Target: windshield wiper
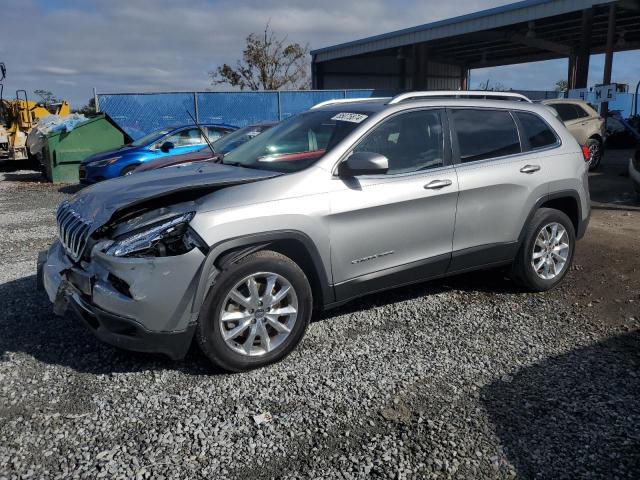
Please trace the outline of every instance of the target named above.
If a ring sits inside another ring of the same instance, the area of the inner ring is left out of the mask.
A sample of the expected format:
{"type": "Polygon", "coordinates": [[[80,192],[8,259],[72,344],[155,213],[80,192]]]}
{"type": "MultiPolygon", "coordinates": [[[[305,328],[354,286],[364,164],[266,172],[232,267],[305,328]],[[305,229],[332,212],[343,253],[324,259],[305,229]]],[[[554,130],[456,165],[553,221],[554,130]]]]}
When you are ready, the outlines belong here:
{"type": "Polygon", "coordinates": [[[237,167],[245,168],[249,168],[239,162],[225,162],[221,159],[220,163],[224,165],[232,166],[237,167]]]}

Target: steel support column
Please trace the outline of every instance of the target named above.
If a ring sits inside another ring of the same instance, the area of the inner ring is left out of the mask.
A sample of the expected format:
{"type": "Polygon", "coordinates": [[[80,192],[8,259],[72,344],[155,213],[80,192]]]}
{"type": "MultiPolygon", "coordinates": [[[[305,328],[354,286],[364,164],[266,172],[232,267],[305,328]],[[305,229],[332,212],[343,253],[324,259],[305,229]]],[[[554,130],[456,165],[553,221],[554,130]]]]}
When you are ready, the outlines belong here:
{"type": "Polygon", "coordinates": [[[413,67],[412,90],[424,90],[426,87],[426,77],[427,73],[426,69],[427,59],[426,60],[427,50],[425,44],[415,44],[413,51],[413,67]]]}
{"type": "Polygon", "coordinates": [[[469,88],[469,69],[465,67],[461,67],[460,86],[460,90],[468,90],[469,88]]]}
{"type": "Polygon", "coordinates": [[[568,59],[568,63],[567,82],[569,90],[577,88],[576,85],[576,72],[577,58],[576,54],[572,52],[568,59]]]}
{"type": "Polygon", "coordinates": [[[575,86],[572,88],[586,88],[588,83],[588,75],[590,56],[590,44],[592,32],[593,16],[593,9],[587,9],[582,11],[582,22],[580,43],[576,52],[575,79],[575,86]]]}
{"type": "MultiPolygon", "coordinates": [[[[612,3],[609,7],[608,27],[606,43],[603,79],[602,83],[606,85],[611,83],[612,66],[615,35],[616,17],[616,5],[612,3]]],[[[600,113],[602,117],[606,119],[608,112],[608,102],[602,103],[600,113]]]]}

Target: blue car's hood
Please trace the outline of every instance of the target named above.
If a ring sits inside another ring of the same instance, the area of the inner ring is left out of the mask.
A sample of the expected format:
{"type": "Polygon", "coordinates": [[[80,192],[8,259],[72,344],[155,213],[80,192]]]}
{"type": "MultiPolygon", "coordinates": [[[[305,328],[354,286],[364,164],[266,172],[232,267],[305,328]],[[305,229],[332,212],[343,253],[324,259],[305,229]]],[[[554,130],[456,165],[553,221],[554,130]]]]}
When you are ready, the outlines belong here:
{"type": "Polygon", "coordinates": [[[98,183],[81,191],[63,204],[71,207],[78,215],[91,223],[91,233],[106,223],[119,211],[143,203],[180,192],[199,191],[204,195],[221,187],[250,182],[277,176],[282,173],[205,162],[179,167],[142,172],[98,183]]]}
{"type": "Polygon", "coordinates": [[[140,147],[124,146],[116,149],[111,150],[92,155],[84,159],[80,164],[86,164],[90,162],[101,160],[109,158],[116,156],[121,156],[130,152],[133,151],[139,150],[140,147]]]}

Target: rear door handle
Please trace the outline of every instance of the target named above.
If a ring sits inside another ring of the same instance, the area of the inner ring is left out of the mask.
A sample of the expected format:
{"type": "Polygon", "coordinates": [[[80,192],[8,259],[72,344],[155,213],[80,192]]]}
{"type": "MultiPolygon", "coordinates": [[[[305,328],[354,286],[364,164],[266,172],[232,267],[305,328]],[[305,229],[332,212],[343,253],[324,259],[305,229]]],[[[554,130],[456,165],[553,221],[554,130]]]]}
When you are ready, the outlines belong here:
{"type": "Polygon", "coordinates": [[[538,165],[526,165],[520,169],[520,172],[524,173],[531,174],[535,172],[540,170],[541,167],[538,165]]]}
{"type": "Polygon", "coordinates": [[[446,187],[451,185],[452,181],[447,179],[445,180],[434,180],[425,185],[424,186],[425,189],[438,189],[446,187]]]}

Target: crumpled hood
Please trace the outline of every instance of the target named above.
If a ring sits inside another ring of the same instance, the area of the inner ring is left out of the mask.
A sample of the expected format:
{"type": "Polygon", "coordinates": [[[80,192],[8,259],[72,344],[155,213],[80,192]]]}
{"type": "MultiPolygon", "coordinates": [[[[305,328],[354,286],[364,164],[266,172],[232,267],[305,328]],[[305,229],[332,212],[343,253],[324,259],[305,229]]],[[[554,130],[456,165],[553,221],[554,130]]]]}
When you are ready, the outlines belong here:
{"type": "Polygon", "coordinates": [[[282,173],[205,162],[189,165],[138,173],[98,183],[81,191],[65,203],[86,221],[91,222],[90,234],[109,221],[115,213],[127,208],[172,194],[191,191],[202,191],[203,196],[221,187],[235,185],[278,176],[282,173]]]}
{"type": "Polygon", "coordinates": [[[110,150],[92,155],[84,159],[80,164],[86,164],[95,161],[111,158],[115,156],[121,156],[131,151],[138,150],[138,147],[123,146],[115,149],[110,150]]]}

